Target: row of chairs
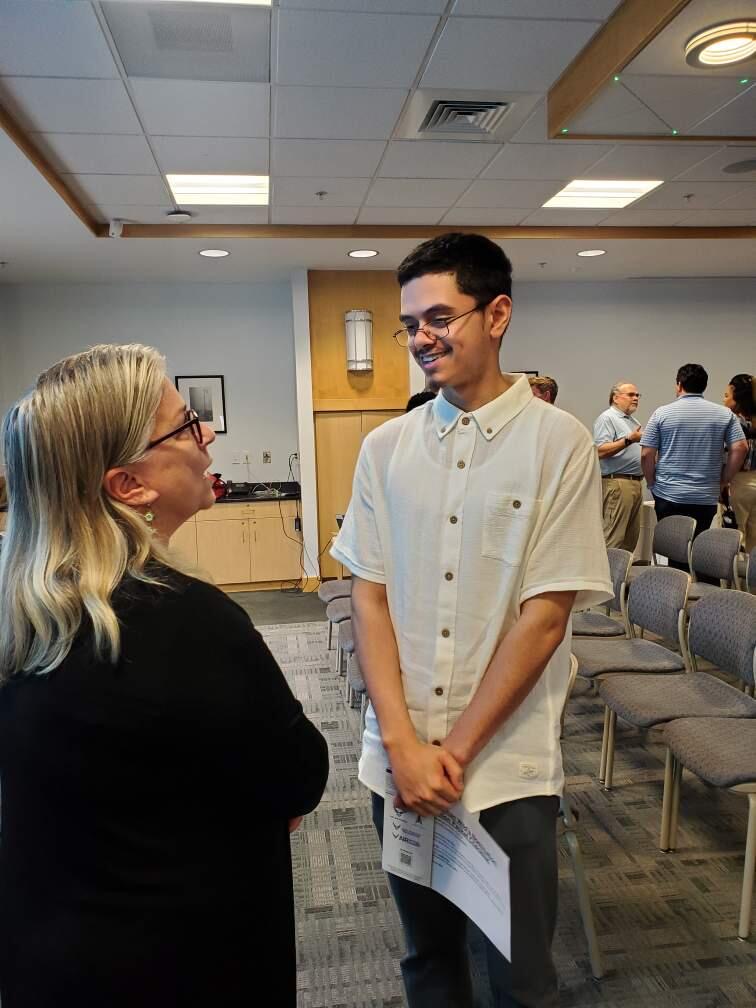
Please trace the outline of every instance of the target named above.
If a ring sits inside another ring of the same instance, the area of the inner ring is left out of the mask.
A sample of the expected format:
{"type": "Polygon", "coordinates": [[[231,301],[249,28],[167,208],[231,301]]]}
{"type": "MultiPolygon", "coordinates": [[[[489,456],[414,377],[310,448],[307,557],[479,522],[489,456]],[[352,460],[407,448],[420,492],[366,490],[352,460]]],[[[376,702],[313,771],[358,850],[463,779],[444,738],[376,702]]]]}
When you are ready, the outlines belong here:
{"type": "Polygon", "coordinates": [[[607,790],[612,788],[617,716],[641,730],[663,727],[667,748],[660,846],[665,853],[675,849],[682,769],[683,765],[711,786],[728,788],[749,796],[749,820],[738,935],[742,939],[749,937],[756,845],[756,702],[753,698],[756,669],[756,596],[713,586],[691,607],[691,579],[685,572],[667,567],[644,568],[626,587],[630,556],[626,551],[608,550],[615,595],[609,606],[621,615],[622,623],[594,612],[576,615],[572,649],[578,661],[578,674],[598,687],[605,711],[599,778],[607,790]],[[740,689],[699,668],[699,659],[705,659],[736,681],[740,689]],[[667,641],[666,645],[638,636],[647,631],[667,641]],[[611,639],[604,620],[616,624],[611,639]]]}
{"type": "Polygon", "coordinates": [[[326,602],[326,614],[329,626],[328,649],[332,649],[334,626],[337,634],[336,645],[336,665],[338,672],[344,677],[347,704],[360,710],[360,732],[364,727],[365,715],[368,701],[367,692],[354,645],[351,620],[351,581],[347,579],[339,579],[322,583],[318,591],[321,601],[326,602]]]}

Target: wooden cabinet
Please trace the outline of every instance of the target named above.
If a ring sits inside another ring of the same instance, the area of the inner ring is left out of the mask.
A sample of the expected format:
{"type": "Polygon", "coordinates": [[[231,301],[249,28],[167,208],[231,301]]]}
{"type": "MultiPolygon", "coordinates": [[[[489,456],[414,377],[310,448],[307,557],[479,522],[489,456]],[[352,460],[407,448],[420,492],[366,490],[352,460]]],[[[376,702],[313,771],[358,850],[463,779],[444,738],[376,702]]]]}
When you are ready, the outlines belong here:
{"type": "Polygon", "coordinates": [[[294,529],[295,517],[265,517],[253,520],[252,577],[252,581],[299,580],[303,575],[301,561],[301,534],[294,529]]]}
{"type": "Polygon", "coordinates": [[[209,573],[217,584],[227,584],[246,583],[251,581],[250,523],[246,520],[227,519],[213,522],[196,522],[198,562],[199,567],[209,573]]]}

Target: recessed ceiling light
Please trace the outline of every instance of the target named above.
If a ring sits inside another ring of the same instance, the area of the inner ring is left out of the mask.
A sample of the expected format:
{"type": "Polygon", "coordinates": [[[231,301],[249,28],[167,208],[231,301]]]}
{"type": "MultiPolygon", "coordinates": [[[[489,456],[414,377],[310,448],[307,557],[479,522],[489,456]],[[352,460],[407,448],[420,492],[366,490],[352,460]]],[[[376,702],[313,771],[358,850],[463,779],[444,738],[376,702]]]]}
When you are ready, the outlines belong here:
{"type": "Polygon", "coordinates": [[[598,249],[590,249],[577,252],[578,257],[597,257],[606,254],[606,250],[598,249]]]}
{"type": "Polygon", "coordinates": [[[217,249],[205,249],[199,251],[199,255],[208,258],[221,258],[229,256],[230,254],[227,250],[217,249]]]}
{"type": "Polygon", "coordinates": [[[243,175],[199,175],[167,174],[166,178],[177,203],[188,205],[247,205],[266,206],[269,201],[269,176],[243,175]]]}
{"type": "Polygon", "coordinates": [[[752,158],[731,163],[723,167],[722,171],[729,174],[738,174],[756,171],[756,158],[752,158]]]}
{"type": "Polygon", "coordinates": [[[695,35],[685,45],[685,57],[688,64],[695,67],[714,67],[730,65],[745,61],[756,53],[756,22],[728,22],[711,27],[695,35]]]}
{"type": "Polygon", "coordinates": [[[542,206],[548,208],[623,208],[654,189],[663,184],[663,180],[573,180],[542,206]]]}
{"type": "Polygon", "coordinates": [[[166,219],[172,222],[183,222],[192,219],[192,214],[187,211],[181,211],[183,210],[176,210],[168,211],[165,215],[166,219]]]}
{"type": "Polygon", "coordinates": [[[377,256],[379,254],[376,250],[362,249],[348,251],[348,255],[353,258],[369,258],[377,256]]]}

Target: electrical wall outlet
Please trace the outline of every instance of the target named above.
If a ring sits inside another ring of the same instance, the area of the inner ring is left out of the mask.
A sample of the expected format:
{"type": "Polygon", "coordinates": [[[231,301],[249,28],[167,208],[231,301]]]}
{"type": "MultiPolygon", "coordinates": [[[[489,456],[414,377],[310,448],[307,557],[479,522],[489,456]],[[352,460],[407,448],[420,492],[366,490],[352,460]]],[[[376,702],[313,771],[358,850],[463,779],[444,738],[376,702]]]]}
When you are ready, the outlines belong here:
{"type": "Polygon", "coordinates": [[[234,453],[232,456],[232,465],[238,465],[242,464],[243,458],[241,453],[234,453]]]}
{"type": "Polygon", "coordinates": [[[272,462],[272,457],[270,451],[263,451],[262,455],[262,459],[263,463],[267,464],[272,462]]]}

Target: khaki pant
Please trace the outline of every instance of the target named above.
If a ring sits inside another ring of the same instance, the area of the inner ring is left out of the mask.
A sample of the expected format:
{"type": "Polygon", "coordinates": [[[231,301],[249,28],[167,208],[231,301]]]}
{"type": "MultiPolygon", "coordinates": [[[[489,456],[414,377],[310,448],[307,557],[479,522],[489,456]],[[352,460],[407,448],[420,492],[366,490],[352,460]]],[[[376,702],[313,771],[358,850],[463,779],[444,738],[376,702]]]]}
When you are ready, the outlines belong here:
{"type": "Polygon", "coordinates": [[[602,478],[603,504],[603,530],[607,548],[622,548],[634,553],[639,538],[642,497],[642,481],[636,480],[609,478],[602,478]]]}
{"type": "Polygon", "coordinates": [[[750,552],[756,545],[756,471],[738,472],[733,478],[730,485],[730,503],[735,512],[738,528],[743,534],[745,551],[750,552]]]}

